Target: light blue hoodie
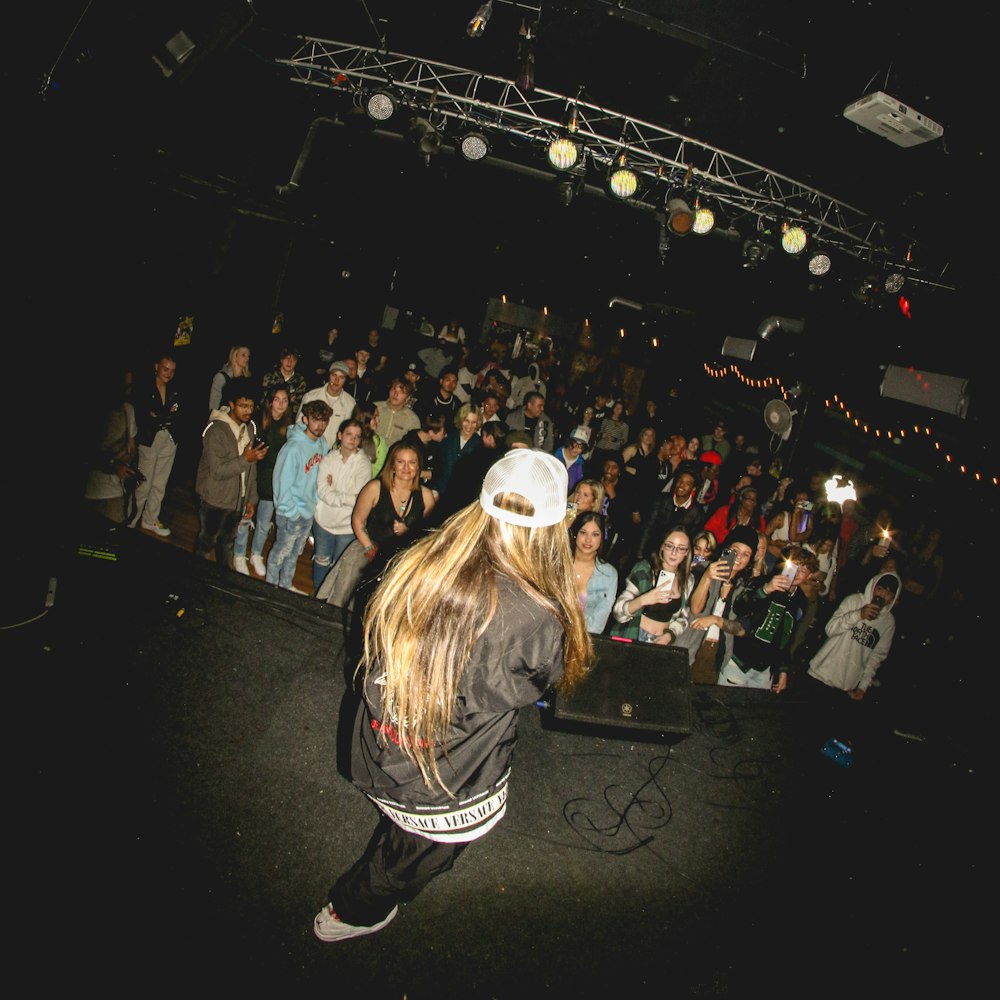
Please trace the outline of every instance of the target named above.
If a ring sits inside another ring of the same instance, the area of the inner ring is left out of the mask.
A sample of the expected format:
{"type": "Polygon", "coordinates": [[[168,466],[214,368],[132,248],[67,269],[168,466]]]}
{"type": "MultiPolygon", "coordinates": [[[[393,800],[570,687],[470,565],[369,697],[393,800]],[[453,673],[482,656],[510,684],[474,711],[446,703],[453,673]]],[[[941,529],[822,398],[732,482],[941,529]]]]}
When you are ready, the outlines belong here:
{"type": "Polygon", "coordinates": [[[323,436],[313,441],[308,435],[304,424],[299,423],[290,427],[287,432],[286,442],[279,451],[273,474],[273,492],[276,513],[289,518],[313,518],[318,496],[318,474],[320,463],[328,450],[328,443],[323,436]]]}

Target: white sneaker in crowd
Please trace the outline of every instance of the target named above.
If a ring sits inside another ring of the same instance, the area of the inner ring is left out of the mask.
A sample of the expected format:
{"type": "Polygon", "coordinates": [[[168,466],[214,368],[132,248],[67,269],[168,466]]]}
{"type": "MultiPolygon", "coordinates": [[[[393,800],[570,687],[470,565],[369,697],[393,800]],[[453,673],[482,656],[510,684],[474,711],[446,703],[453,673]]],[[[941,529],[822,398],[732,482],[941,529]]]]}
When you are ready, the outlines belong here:
{"type": "Polygon", "coordinates": [[[253,553],[250,558],[250,562],[255,572],[262,577],[266,575],[266,566],[262,556],[253,553]]]}
{"type": "Polygon", "coordinates": [[[153,524],[142,522],[142,527],[143,529],[154,533],[162,537],[167,537],[171,534],[171,530],[164,525],[160,520],[156,520],[153,524]]]}
{"type": "Polygon", "coordinates": [[[234,567],[237,572],[244,575],[249,575],[249,570],[246,556],[234,556],[234,567]]]}

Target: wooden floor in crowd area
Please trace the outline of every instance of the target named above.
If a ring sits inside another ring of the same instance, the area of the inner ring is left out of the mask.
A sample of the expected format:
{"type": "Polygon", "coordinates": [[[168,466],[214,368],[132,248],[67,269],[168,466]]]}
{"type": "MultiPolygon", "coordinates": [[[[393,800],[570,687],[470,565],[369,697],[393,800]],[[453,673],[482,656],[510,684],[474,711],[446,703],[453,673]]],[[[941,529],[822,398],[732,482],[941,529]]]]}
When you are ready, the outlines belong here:
{"type": "MultiPolygon", "coordinates": [[[[159,519],[172,531],[168,537],[163,538],[140,527],[135,528],[150,537],[193,553],[199,526],[199,501],[190,480],[170,481],[159,519]]],[[[293,584],[311,596],[314,591],[312,568],[312,543],[308,542],[299,558],[293,584]]],[[[275,529],[272,524],[269,538],[263,549],[265,563],[274,540],[275,529]]],[[[249,575],[263,582],[263,578],[255,573],[248,560],[249,575]]]]}

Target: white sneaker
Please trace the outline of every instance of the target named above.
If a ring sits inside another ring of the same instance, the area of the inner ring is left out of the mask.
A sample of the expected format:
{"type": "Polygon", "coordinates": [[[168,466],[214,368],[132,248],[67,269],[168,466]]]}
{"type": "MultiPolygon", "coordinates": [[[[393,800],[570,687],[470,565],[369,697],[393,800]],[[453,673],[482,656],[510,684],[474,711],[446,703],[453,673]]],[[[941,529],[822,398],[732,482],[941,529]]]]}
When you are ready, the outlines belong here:
{"type": "Polygon", "coordinates": [[[266,575],[266,566],[262,556],[253,553],[250,558],[250,562],[255,572],[262,577],[266,575]]]}
{"type": "Polygon", "coordinates": [[[249,570],[246,556],[234,556],[234,568],[236,572],[245,575],[249,575],[249,570]]]}
{"type": "Polygon", "coordinates": [[[398,911],[398,907],[394,907],[390,913],[381,921],[371,926],[359,926],[347,924],[338,917],[332,905],[328,903],[317,915],[314,921],[314,932],[320,940],[333,942],[371,934],[380,930],[393,920],[398,911]]]}
{"type": "Polygon", "coordinates": [[[307,592],[294,586],[295,585],[290,585],[287,589],[291,592],[302,595],[308,596],[307,592]]]}
{"type": "Polygon", "coordinates": [[[142,521],[142,527],[143,529],[154,533],[162,537],[167,537],[171,534],[171,530],[164,525],[160,520],[158,520],[151,524],[142,521]]]}

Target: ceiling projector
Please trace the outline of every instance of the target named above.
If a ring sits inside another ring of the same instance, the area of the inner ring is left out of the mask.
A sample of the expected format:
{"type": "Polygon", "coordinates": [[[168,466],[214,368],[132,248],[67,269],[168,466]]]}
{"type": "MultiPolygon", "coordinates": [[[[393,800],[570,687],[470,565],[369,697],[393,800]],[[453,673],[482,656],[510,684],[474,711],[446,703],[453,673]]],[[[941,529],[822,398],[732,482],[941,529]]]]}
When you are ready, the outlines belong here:
{"type": "Polygon", "coordinates": [[[884,137],[895,144],[906,147],[914,146],[941,137],[945,131],[943,127],[895,98],[879,91],[862,97],[848,105],[843,112],[844,117],[858,125],[884,137]]]}

